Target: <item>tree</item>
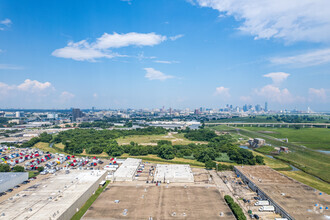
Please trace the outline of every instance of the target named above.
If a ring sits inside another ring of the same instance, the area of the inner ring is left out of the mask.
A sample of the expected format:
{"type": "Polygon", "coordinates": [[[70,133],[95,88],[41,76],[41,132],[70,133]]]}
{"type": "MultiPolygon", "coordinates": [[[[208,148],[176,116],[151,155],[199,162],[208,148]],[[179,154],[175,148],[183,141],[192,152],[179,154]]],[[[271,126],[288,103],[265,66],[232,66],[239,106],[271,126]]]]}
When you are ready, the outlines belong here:
{"type": "Polygon", "coordinates": [[[212,169],[216,167],[216,163],[214,161],[210,160],[209,160],[205,162],[205,165],[206,169],[212,169]]]}
{"type": "Polygon", "coordinates": [[[173,159],[175,156],[175,152],[173,146],[169,145],[164,145],[160,147],[158,154],[158,156],[164,159],[169,160],[173,159]]]}
{"type": "Polygon", "coordinates": [[[24,167],[17,165],[18,166],[14,166],[13,169],[14,172],[24,172],[25,171],[24,167]]]}
{"type": "Polygon", "coordinates": [[[0,164],[0,172],[10,172],[10,166],[7,164],[0,164]]]}
{"type": "Polygon", "coordinates": [[[261,156],[257,155],[256,158],[256,162],[259,164],[264,164],[264,158],[261,156]]]}

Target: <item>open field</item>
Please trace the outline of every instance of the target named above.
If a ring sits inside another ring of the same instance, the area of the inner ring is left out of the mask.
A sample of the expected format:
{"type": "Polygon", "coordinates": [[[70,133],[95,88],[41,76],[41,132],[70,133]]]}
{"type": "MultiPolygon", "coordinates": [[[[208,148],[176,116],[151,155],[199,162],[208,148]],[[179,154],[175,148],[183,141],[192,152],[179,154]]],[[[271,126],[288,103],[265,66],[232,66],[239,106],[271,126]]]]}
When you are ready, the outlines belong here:
{"type": "Polygon", "coordinates": [[[49,147],[49,143],[41,142],[39,142],[35,144],[34,147],[35,148],[37,148],[45,152],[47,152],[47,151],[51,153],[58,153],[58,150],[49,147]]]}
{"type": "Polygon", "coordinates": [[[300,182],[310,186],[314,188],[324,192],[328,194],[330,194],[330,188],[329,184],[322,181],[304,172],[300,171],[280,171],[278,172],[282,173],[287,176],[299,181],[300,182]]]}
{"type": "Polygon", "coordinates": [[[157,186],[117,186],[119,185],[113,186],[109,185],[106,189],[93,204],[82,219],[88,220],[101,219],[149,219],[151,216],[154,220],[159,219],[235,219],[229,208],[220,194],[216,187],[208,187],[190,186],[186,187],[180,186],[171,186],[167,187],[163,186],[155,187],[157,186]],[[114,200],[119,200],[119,203],[115,203],[114,200]],[[223,216],[219,217],[221,212],[223,212],[223,216]]]}
{"type": "Polygon", "coordinates": [[[166,135],[135,135],[123,137],[116,139],[117,143],[121,145],[126,145],[133,141],[134,142],[143,145],[156,145],[159,140],[166,140],[171,141],[173,145],[186,145],[192,143],[199,143],[203,144],[208,142],[196,141],[191,141],[185,138],[183,134],[175,134],[169,133],[166,135]]]}
{"type": "Polygon", "coordinates": [[[330,150],[330,129],[326,128],[302,128],[298,129],[292,128],[287,128],[255,127],[244,127],[244,129],[261,133],[265,133],[270,136],[277,138],[288,138],[289,142],[298,145],[302,145],[312,149],[326,150],[330,150]]]}
{"type": "Polygon", "coordinates": [[[289,147],[291,152],[287,154],[283,153],[277,156],[273,156],[277,159],[279,159],[291,164],[305,172],[315,176],[329,183],[330,183],[330,156],[307,148],[301,147],[291,143],[287,143],[277,140],[273,137],[266,134],[248,130],[244,128],[237,128],[237,130],[241,135],[248,136],[252,138],[261,138],[265,139],[267,143],[271,144],[274,146],[284,146],[289,147]]]}
{"type": "Polygon", "coordinates": [[[129,158],[127,157],[133,158],[137,158],[141,159],[145,162],[156,162],[162,164],[188,164],[192,166],[193,167],[205,167],[205,164],[201,162],[195,160],[180,158],[175,157],[174,159],[170,160],[166,160],[161,158],[156,155],[149,155],[151,154],[144,156],[131,156],[128,154],[124,154],[121,156],[117,158],[129,158]]]}
{"type": "MultiPolygon", "coordinates": [[[[227,131],[231,133],[239,134],[245,137],[256,138],[262,138],[266,140],[266,142],[271,144],[274,146],[285,146],[289,147],[292,152],[288,154],[282,154],[274,157],[277,159],[269,158],[262,154],[255,151],[253,151],[253,154],[260,155],[264,157],[265,164],[272,168],[282,172],[282,171],[291,170],[287,163],[291,164],[305,172],[303,178],[301,173],[294,175],[290,173],[291,177],[305,184],[316,188],[322,191],[326,187],[330,188],[329,186],[330,178],[330,156],[325,154],[314,151],[297,146],[291,143],[287,143],[279,141],[275,139],[267,133],[267,134],[249,130],[245,129],[248,127],[241,128],[243,127],[237,128],[230,127],[223,125],[211,127],[221,132],[223,131],[227,131]],[[312,176],[318,177],[323,180],[320,180],[312,176]]],[[[298,129],[292,129],[294,131],[298,129]]]]}

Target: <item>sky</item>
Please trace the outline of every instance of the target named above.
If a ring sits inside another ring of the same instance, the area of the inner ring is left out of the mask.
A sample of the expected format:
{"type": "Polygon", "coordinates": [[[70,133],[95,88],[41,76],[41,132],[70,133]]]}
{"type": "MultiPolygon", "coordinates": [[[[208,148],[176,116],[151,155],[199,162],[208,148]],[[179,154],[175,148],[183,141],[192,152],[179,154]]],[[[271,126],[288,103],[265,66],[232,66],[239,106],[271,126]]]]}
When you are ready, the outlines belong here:
{"type": "Polygon", "coordinates": [[[229,104],[241,106],[245,104],[262,105],[266,102],[271,110],[296,109],[307,110],[308,106],[315,111],[330,111],[330,0],[269,0],[265,1],[253,0],[97,0],[1,0],[0,5],[0,108],[53,108],[57,109],[74,107],[83,108],[134,108],[138,109],[167,108],[196,108],[200,107],[219,108],[229,104]]]}

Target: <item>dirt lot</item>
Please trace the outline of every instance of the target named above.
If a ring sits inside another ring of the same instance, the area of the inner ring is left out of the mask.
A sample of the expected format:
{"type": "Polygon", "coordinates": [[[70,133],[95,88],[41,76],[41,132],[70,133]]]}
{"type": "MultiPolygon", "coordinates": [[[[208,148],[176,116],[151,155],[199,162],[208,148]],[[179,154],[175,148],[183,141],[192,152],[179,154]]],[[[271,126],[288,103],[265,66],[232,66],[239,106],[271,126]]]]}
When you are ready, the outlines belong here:
{"type": "Polygon", "coordinates": [[[189,187],[179,186],[125,186],[123,183],[122,187],[118,185],[114,186],[110,185],[108,187],[93,204],[82,218],[87,220],[104,219],[160,219],[164,220],[169,219],[235,219],[219,192],[215,187],[187,186],[189,187]],[[115,203],[115,200],[119,200],[119,203],[115,203]],[[219,215],[222,211],[222,216],[219,215]]]}

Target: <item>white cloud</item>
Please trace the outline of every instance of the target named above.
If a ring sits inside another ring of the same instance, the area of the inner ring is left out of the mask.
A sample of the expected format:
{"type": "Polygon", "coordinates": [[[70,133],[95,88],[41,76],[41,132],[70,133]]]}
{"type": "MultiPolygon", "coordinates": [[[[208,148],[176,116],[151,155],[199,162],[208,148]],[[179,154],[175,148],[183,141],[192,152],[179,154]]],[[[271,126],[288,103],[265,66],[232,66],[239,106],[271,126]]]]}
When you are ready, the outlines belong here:
{"type": "Polygon", "coordinates": [[[279,84],[285,80],[285,78],[286,80],[289,75],[290,77],[290,74],[283,72],[271,72],[273,73],[269,73],[262,76],[266,77],[271,78],[274,84],[279,84]]]}
{"type": "Polygon", "coordinates": [[[67,46],[63,48],[57,49],[52,53],[53,56],[65,58],[70,58],[79,61],[85,61],[83,60],[94,61],[98,58],[112,58],[116,55],[110,54],[106,51],[96,49],[90,46],[90,44],[84,40],[81,41],[76,43],[72,42],[69,42],[67,46]]]}
{"type": "Polygon", "coordinates": [[[116,33],[110,34],[105,33],[99,38],[97,40],[94,46],[96,48],[102,49],[115,48],[130,46],[134,45],[135,46],[153,46],[159,44],[167,39],[167,37],[166,36],[158,35],[154,33],[146,33],[148,34],[132,32],[130,33],[124,34],[120,34],[116,33]]]}
{"type": "Polygon", "coordinates": [[[255,39],[267,39],[274,38],[283,39],[288,42],[302,41],[323,42],[329,42],[330,38],[330,15],[329,11],[330,5],[330,1],[326,0],[270,0],[265,1],[255,0],[195,0],[196,4],[198,4],[202,7],[209,7],[219,11],[221,16],[232,16],[238,21],[242,21],[241,25],[238,29],[244,32],[255,36],[255,39]]]}
{"type": "Polygon", "coordinates": [[[7,26],[9,26],[13,23],[12,22],[10,19],[6,18],[6,19],[0,21],[0,24],[7,26]]]}
{"type": "Polygon", "coordinates": [[[328,63],[330,62],[330,48],[325,48],[327,49],[322,49],[309,52],[301,54],[295,56],[281,57],[274,57],[270,59],[270,62],[274,64],[284,65],[289,64],[300,66],[311,66],[328,63]]]}
{"type": "Polygon", "coordinates": [[[123,34],[114,33],[112,34],[105,33],[99,38],[97,38],[95,42],[90,43],[84,40],[77,42],[69,42],[67,46],[63,48],[57,49],[51,53],[53,56],[65,58],[70,58],[79,61],[94,61],[99,58],[105,58],[122,57],[125,55],[121,55],[112,52],[108,49],[117,48],[131,46],[153,46],[159,44],[164,41],[167,40],[167,36],[158,35],[154,33],[146,33],[148,34],[132,32],[131,33],[123,34]]]}
{"type": "Polygon", "coordinates": [[[153,62],[158,63],[167,64],[180,63],[177,61],[172,61],[160,60],[156,60],[153,62]]]}
{"type": "MultiPolygon", "coordinates": [[[[24,68],[21,67],[7,64],[0,64],[0,69],[13,70],[19,70],[24,68]]],[[[1,53],[1,49],[0,51],[1,53]]]]}
{"type": "Polygon", "coordinates": [[[163,81],[167,79],[174,78],[174,76],[168,75],[165,74],[159,71],[154,69],[155,68],[144,68],[145,72],[146,70],[145,78],[148,78],[150,80],[158,80],[163,81]]]}
{"type": "Polygon", "coordinates": [[[63,91],[60,95],[60,100],[63,102],[67,102],[71,100],[75,97],[75,95],[69,92],[65,91],[63,91]]]}
{"type": "Polygon", "coordinates": [[[182,34],[178,34],[180,35],[177,35],[169,37],[170,39],[170,40],[174,41],[178,39],[183,37],[185,35],[182,34]]]}
{"type": "Polygon", "coordinates": [[[318,89],[313,88],[309,88],[308,92],[309,96],[309,101],[317,101],[319,100],[323,102],[327,102],[329,101],[327,97],[327,94],[326,89],[322,88],[318,89]]]}
{"type": "Polygon", "coordinates": [[[230,97],[229,88],[226,88],[222,86],[221,87],[217,87],[215,92],[214,95],[219,96],[221,96],[225,98],[229,98],[230,97]]]}
{"type": "Polygon", "coordinates": [[[44,96],[48,95],[51,92],[55,90],[51,83],[49,82],[45,82],[43,83],[36,80],[34,80],[26,79],[24,82],[18,85],[9,85],[5,83],[1,82],[0,83],[0,93],[3,97],[2,98],[4,99],[9,98],[13,96],[30,96],[28,95],[44,96]]]}
{"type": "Polygon", "coordinates": [[[46,90],[47,89],[53,89],[53,88],[50,82],[48,82],[42,83],[36,80],[34,80],[26,79],[24,82],[17,86],[18,91],[19,90],[31,92],[42,92],[46,90]]]}
{"type": "Polygon", "coordinates": [[[255,93],[260,96],[264,97],[268,100],[273,102],[284,103],[289,103],[294,102],[295,99],[294,98],[287,88],[281,89],[278,87],[274,85],[267,85],[259,89],[255,89],[255,93]]]}
{"type": "Polygon", "coordinates": [[[94,93],[93,96],[95,99],[98,98],[98,94],[96,93],[94,93]]]}

